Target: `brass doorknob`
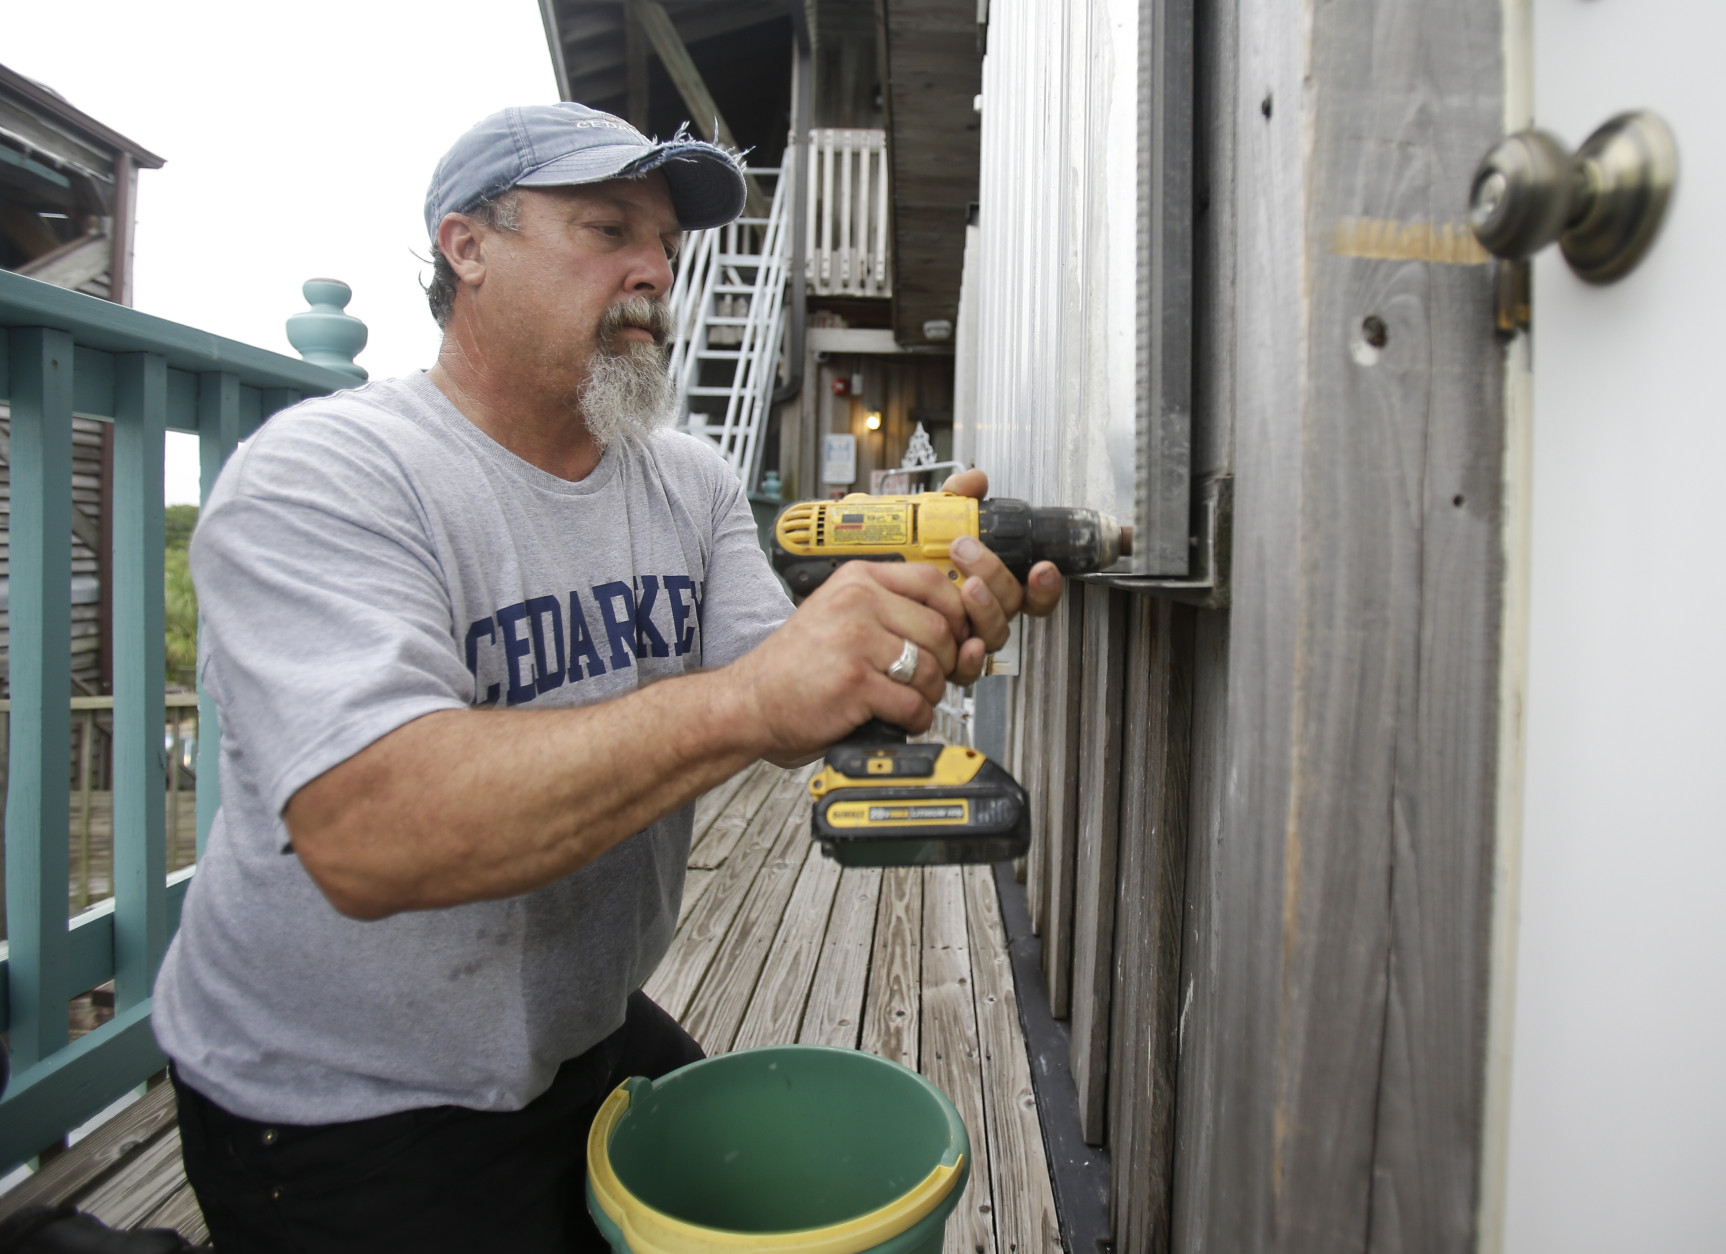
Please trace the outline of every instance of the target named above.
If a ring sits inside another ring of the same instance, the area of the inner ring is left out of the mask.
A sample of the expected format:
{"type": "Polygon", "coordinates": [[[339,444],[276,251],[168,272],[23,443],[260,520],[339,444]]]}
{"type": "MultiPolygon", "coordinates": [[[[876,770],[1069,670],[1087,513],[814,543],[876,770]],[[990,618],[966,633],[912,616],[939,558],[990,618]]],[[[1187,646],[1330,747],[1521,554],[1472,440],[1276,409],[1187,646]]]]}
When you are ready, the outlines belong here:
{"type": "Polygon", "coordinates": [[[1490,150],[1475,173],[1470,196],[1470,224],[1481,245],[1496,256],[1514,260],[1525,259],[1555,240],[1573,271],[1586,282],[1608,284],[1630,272],[1647,252],[1656,237],[1677,178],[1677,150],[1670,130],[1659,117],[1645,110],[1618,115],[1596,130],[1572,156],[1550,133],[1532,129],[1512,135],[1490,150]]]}

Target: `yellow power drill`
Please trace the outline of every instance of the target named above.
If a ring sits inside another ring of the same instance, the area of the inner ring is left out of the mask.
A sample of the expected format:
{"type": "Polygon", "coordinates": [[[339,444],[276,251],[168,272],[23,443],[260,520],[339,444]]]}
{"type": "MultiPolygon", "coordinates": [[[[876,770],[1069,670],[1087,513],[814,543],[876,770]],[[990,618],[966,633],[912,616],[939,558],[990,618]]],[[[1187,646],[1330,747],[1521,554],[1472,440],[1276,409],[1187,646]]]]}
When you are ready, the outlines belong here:
{"type": "MultiPolygon", "coordinates": [[[[909,744],[905,730],[872,719],[827,751],[823,770],[811,780],[812,834],[826,855],[847,866],[901,866],[990,862],[1022,856],[1031,840],[1025,789],[1003,768],[973,748],[935,744],[909,744]]],[[[1022,583],[1035,563],[1048,559],[1067,576],[1103,570],[1131,552],[1131,529],[1093,510],[1038,506],[1003,498],[981,501],[945,491],[901,496],[850,495],[836,501],[804,501],[782,510],[774,528],[771,562],[798,598],[813,592],[843,561],[921,561],[935,566],[956,582],[961,576],[948,557],[952,542],[968,534],[987,546],[1022,583]]]]}

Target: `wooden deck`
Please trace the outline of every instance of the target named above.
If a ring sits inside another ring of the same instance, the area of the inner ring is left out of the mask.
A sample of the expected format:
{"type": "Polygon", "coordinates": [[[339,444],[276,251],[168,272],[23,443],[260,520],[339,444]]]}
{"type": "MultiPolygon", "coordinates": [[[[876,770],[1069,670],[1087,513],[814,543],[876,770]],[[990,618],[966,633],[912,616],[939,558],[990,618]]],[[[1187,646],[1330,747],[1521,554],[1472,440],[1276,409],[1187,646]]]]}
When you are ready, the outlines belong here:
{"type": "Polygon", "coordinates": [[[842,869],[820,855],[809,835],[808,771],[786,772],[760,764],[717,789],[699,804],[683,910],[673,947],[645,990],[684,1023],[710,1054],[767,1044],[799,1042],[861,1048],[918,1069],[952,1098],[972,1137],[973,1172],[967,1195],[948,1224],[945,1254],[1042,1254],[1060,1249],[1058,1224],[992,868],[842,869]]]}
{"type": "MultiPolygon", "coordinates": [[[[71,793],[68,904],[74,914],[113,895],[112,877],[113,855],[113,792],[93,789],[87,794],[71,793]]],[[[196,861],[196,793],[185,788],[164,798],[164,824],[168,871],[172,872],[196,861]]]]}
{"type": "MultiPolygon", "coordinates": [[[[1045,1254],[1061,1249],[1053,1196],[994,880],[989,867],[870,870],[842,869],[822,857],[808,837],[807,770],[787,772],[759,764],[719,787],[699,804],[683,907],[672,949],[646,988],[713,1053],[775,1043],[816,1043],[868,1050],[920,1070],[952,1098],[972,1136],[973,1170],[968,1192],[948,1224],[945,1254],[1045,1254]]],[[[202,1219],[181,1174],[170,1092],[165,1084],[0,1200],[0,1218],[33,1201],[71,1201],[113,1226],[172,1226],[194,1241],[204,1239],[202,1219]]]]}
{"type": "Polygon", "coordinates": [[[173,1228],[196,1245],[207,1240],[207,1230],[195,1197],[183,1174],[172,1086],[164,1080],[143,1097],[0,1198],[0,1220],[31,1205],[69,1202],[108,1225],[118,1228],[173,1228]]]}

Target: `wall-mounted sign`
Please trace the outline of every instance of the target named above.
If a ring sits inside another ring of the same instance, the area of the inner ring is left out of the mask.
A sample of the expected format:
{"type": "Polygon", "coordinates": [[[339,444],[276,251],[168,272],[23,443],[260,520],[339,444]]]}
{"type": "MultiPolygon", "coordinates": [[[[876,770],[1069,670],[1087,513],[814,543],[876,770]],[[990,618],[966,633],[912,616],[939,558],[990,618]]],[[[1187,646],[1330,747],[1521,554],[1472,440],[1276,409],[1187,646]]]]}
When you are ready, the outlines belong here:
{"type": "Polygon", "coordinates": [[[911,471],[903,469],[871,470],[870,491],[871,495],[903,495],[911,493],[911,471]]]}
{"type": "Polygon", "coordinates": [[[857,438],[851,434],[826,434],[823,443],[822,468],[822,481],[827,484],[848,485],[857,479],[856,458],[857,438]]]}

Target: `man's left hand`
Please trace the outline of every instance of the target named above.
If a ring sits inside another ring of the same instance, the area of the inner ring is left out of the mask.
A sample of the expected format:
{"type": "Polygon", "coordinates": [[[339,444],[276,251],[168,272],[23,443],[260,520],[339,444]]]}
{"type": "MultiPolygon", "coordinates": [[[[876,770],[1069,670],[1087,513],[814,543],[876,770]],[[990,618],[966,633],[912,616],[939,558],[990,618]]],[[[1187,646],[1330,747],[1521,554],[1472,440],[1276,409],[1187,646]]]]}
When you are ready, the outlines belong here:
{"type": "MultiPolygon", "coordinates": [[[[1009,621],[1015,614],[1024,613],[1039,617],[1048,615],[1058,604],[1065,581],[1051,562],[1039,562],[1030,570],[1023,586],[983,544],[969,537],[962,537],[950,548],[949,557],[964,577],[959,591],[971,625],[971,636],[961,642],[955,667],[948,677],[951,682],[963,686],[971,684],[982,674],[987,654],[1000,648],[1007,642],[1009,621]]],[[[951,475],[941,489],[982,500],[987,495],[988,481],[984,471],[972,469],[951,475]]]]}

